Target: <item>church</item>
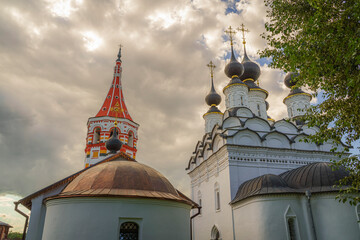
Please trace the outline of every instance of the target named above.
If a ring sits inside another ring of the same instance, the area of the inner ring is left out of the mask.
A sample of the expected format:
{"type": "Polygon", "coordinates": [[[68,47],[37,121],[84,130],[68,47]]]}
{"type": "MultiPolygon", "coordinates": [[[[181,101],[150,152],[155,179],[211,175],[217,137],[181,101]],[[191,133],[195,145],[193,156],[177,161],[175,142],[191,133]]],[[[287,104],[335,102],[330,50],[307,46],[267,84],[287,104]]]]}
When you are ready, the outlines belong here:
{"type": "Polygon", "coordinates": [[[72,239],[83,240],[95,240],[104,239],[111,240],[166,239],[181,240],[190,238],[190,210],[199,206],[174,187],[161,173],[150,167],[135,160],[137,148],[137,131],[139,126],[131,117],[125,104],[121,81],[122,68],[121,47],[115,62],[114,76],[104,102],[96,116],[89,118],[87,125],[88,129],[85,156],[84,169],[73,174],[18,201],[15,205],[21,204],[31,211],[28,229],[26,233],[26,240],[68,240],[72,239]]]}
{"type": "MultiPolygon", "coordinates": [[[[115,61],[114,74],[109,90],[98,113],[87,121],[87,131],[84,168],[16,202],[16,208],[20,204],[31,210],[29,224],[25,223],[26,240],[66,240],[70,239],[145,240],[217,240],[248,239],[265,240],[272,239],[297,240],[301,239],[316,240],[360,239],[360,207],[340,203],[334,199],[339,189],[334,186],[337,181],[348,174],[344,169],[332,170],[330,161],[337,158],[331,150],[334,146],[333,141],[319,145],[303,140],[319,130],[315,127],[309,127],[299,119],[310,105],[311,95],[296,87],[296,74],[290,73],[283,80],[290,93],[283,101],[288,110],[288,118],[276,121],[266,114],[269,107],[266,99],[270,93],[259,86],[258,81],[261,77],[261,70],[258,64],[250,60],[246,52],[245,34],[243,35],[244,55],[240,64],[233,50],[233,28],[226,30],[230,37],[231,57],[225,68],[225,75],[230,79],[223,90],[226,108],[223,112],[217,107],[223,99],[214,88],[214,64],[210,61],[210,91],[205,100],[210,109],[204,114],[205,130],[202,139],[196,143],[195,150],[186,165],[186,172],[191,180],[191,197],[189,198],[179,191],[158,171],[136,160],[139,124],[132,119],[125,103],[122,84],[122,72],[121,47],[115,61]]],[[[241,31],[246,32],[243,25],[241,31]]]]}
{"type": "MultiPolygon", "coordinates": [[[[282,102],[287,106],[288,118],[275,121],[267,113],[269,106],[266,100],[269,93],[257,83],[261,76],[261,70],[258,64],[250,60],[246,52],[245,29],[242,24],[244,54],[241,64],[237,59],[233,50],[233,36],[235,32],[231,27],[226,31],[230,36],[231,58],[224,71],[229,80],[223,91],[226,109],[223,113],[217,108],[223,98],[215,91],[213,80],[213,62],[209,63],[211,82],[210,91],[205,100],[209,107],[208,111],[203,115],[205,122],[205,130],[202,139],[197,142],[193,153],[185,169],[191,179],[191,198],[201,206],[201,213],[193,221],[192,234],[196,240],[210,239],[214,240],[223,239],[266,240],[270,239],[293,240],[305,239],[310,240],[360,240],[360,205],[356,206],[340,203],[335,198],[339,189],[334,186],[337,181],[348,174],[344,169],[332,170],[330,161],[338,158],[331,150],[334,146],[333,141],[318,145],[303,139],[319,130],[315,127],[309,127],[299,119],[310,105],[311,95],[296,87],[296,74],[288,73],[283,82],[291,90],[282,102]]],[[[337,146],[337,150],[342,150],[344,146],[337,146]]]]}

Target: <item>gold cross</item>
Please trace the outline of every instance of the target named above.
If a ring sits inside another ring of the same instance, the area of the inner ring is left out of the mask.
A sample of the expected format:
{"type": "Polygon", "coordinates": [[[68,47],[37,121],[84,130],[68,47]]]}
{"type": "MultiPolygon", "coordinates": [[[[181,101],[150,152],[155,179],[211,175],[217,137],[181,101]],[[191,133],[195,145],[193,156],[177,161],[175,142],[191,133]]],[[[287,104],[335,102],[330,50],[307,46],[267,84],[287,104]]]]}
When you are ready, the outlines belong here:
{"type": "Polygon", "coordinates": [[[238,26],[237,30],[240,31],[242,31],[243,37],[243,44],[245,45],[246,44],[245,37],[245,32],[249,32],[249,30],[244,28],[246,27],[245,26],[242,22],[241,27],[240,29],[238,26]]]}
{"type": "Polygon", "coordinates": [[[231,44],[232,47],[233,44],[233,36],[236,32],[237,31],[233,30],[231,26],[229,26],[228,30],[225,30],[225,33],[229,35],[230,40],[231,44]]]}
{"type": "Polygon", "coordinates": [[[115,127],[117,126],[117,122],[118,112],[120,111],[120,107],[118,106],[120,106],[118,102],[117,102],[114,107],[111,107],[110,111],[115,112],[115,114],[116,118],[114,123],[115,127]]]}
{"type": "Polygon", "coordinates": [[[207,63],[207,67],[211,68],[210,69],[211,78],[213,78],[213,72],[215,67],[216,67],[212,62],[211,60],[208,65],[207,63]]]}

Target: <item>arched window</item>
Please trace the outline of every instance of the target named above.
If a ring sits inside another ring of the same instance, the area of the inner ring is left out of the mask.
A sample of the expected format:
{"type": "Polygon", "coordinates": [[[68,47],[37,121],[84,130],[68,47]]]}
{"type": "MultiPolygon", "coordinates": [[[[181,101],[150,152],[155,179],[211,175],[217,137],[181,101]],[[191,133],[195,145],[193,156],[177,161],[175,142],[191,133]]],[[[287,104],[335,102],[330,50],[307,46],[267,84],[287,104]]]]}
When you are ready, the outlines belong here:
{"type": "Polygon", "coordinates": [[[217,184],[216,182],[214,186],[215,202],[215,210],[217,210],[217,211],[221,209],[220,200],[220,190],[218,182],[217,184]]]}
{"type": "Polygon", "coordinates": [[[120,235],[119,240],[138,240],[139,238],[139,227],[137,223],[133,222],[125,222],[121,224],[120,229],[120,235]]]}
{"type": "Polygon", "coordinates": [[[101,143],[100,142],[100,136],[101,130],[98,126],[98,128],[95,128],[94,131],[93,144],[101,143]]]}
{"type": "Polygon", "coordinates": [[[213,226],[212,230],[211,231],[211,240],[221,240],[220,235],[220,233],[216,226],[213,226]]]}
{"type": "Polygon", "coordinates": [[[130,131],[129,133],[128,140],[128,145],[129,147],[133,147],[134,136],[133,132],[130,131]]]}
{"type": "Polygon", "coordinates": [[[260,118],[261,114],[260,109],[260,105],[258,103],[257,105],[258,115],[260,118]]]}

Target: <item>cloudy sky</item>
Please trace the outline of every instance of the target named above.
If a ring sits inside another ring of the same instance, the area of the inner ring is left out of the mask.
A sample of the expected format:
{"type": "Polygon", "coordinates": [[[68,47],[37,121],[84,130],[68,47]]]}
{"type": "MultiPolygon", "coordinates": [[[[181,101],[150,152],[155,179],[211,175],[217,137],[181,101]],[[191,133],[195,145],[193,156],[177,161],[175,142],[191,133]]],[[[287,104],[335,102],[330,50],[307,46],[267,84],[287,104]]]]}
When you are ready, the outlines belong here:
{"type": "MultiPolygon", "coordinates": [[[[1,0],[0,5],[0,202],[0,220],[12,224],[20,231],[23,218],[14,212],[12,202],[46,186],[83,168],[87,119],[97,113],[109,89],[119,44],[123,44],[123,86],[126,104],[133,119],[140,124],[137,160],[153,167],[161,172],[180,190],[189,194],[189,178],[184,170],[197,141],[204,134],[204,123],[202,116],[208,109],[203,99],[209,90],[209,71],[205,65],[211,60],[216,64],[215,79],[216,89],[220,93],[229,80],[223,71],[230,50],[224,31],[228,26],[239,27],[242,22],[250,31],[247,35],[247,49],[250,57],[262,65],[261,86],[271,92],[268,100],[270,104],[269,115],[277,120],[286,116],[286,109],[282,101],[289,91],[281,84],[284,74],[279,70],[269,69],[266,64],[267,60],[259,59],[257,52],[266,46],[260,35],[264,30],[266,8],[261,0],[246,0],[231,2],[216,0],[67,0],[1,0]]],[[[235,49],[240,59],[243,53],[239,33],[235,38],[235,49]]],[[[219,107],[224,110],[224,103],[219,107]]]]}

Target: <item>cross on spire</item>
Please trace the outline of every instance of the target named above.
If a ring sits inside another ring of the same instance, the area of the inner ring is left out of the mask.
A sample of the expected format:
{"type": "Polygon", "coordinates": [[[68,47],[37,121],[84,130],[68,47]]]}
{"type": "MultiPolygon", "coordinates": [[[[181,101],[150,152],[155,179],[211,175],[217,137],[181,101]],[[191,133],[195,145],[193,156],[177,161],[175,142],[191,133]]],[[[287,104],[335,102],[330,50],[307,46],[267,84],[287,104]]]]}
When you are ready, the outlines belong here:
{"type": "Polygon", "coordinates": [[[119,103],[117,102],[114,107],[111,107],[110,111],[113,112],[115,112],[115,128],[117,125],[117,120],[118,114],[120,111],[123,112],[123,109],[121,109],[119,103]]]}
{"type": "Polygon", "coordinates": [[[233,45],[233,36],[236,32],[235,29],[234,31],[230,25],[228,28],[228,30],[225,30],[225,33],[229,35],[231,46],[233,45]]]}
{"type": "Polygon", "coordinates": [[[215,68],[216,67],[211,60],[208,65],[207,63],[207,67],[209,67],[210,71],[211,78],[213,78],[214,67],[215,68]]]}
{"type": "Polygon", "coordinates": [[[117,62],[118,61],[122,62],[121,61],[121,48],[124,46],[121,44],[117,45],[119,46],[119,51],[117,56],[118,56],[117,62]]]}
{"type": "Polygon", "coordinates": [[[237,29],[238,31],[242,31],[243,37],[243,43],[245,46],[246,42],[245,37],[245,32],[249,32],[249,30],[244,28],[246,27],[245,26],[242,22],[241,27],[242,28],[238,27],[237,29]]]}

